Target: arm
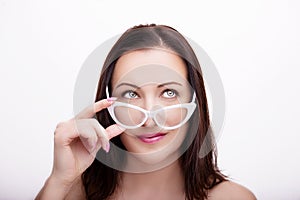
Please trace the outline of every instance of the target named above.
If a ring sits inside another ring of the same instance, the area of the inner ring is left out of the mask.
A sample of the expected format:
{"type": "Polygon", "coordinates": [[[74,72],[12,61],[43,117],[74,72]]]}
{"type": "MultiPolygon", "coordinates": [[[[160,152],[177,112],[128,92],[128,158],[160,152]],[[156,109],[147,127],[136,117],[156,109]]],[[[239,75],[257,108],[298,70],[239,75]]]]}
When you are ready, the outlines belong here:
{"type": "Polygon", "coordinates": [[[112,104],[114,100],[108,100],[104,99],[99,101],[85,109],[72,119],[65,122],[62,122],[57,125],[54,136],[54,159],[52,173],[35,199],[40,200],[46,200],[51,199],[58,200],[65,199],[67,196],[77,192],[76,190],[73,191],[72,187],[79,181],[75,181],[80,179],[81,175],[93,162],[98,151],[101,147],[108,152],[109,148],[109,139],[122,133],[125,130],[115,124],[110,126],[105,129],[99,123],[96,119],[92,118],[96,113],[106,108],[112,104]]]}
{"type": "Polygon", "coordinates": [[[71,184],[65,184],[61,182],[53,177],[50,176],[46,181],[43,187],[35,199],[35,200],[52,199],[60,200],[65,199],[66,195],[69,193],[71,186],[71,184]]]}

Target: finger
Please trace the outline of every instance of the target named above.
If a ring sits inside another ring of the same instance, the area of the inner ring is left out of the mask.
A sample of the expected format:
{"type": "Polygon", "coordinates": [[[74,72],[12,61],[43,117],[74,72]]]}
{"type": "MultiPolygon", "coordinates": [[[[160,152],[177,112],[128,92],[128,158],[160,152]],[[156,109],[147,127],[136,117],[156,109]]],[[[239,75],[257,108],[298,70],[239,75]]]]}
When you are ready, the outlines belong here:
{"type": "Polygon", "coordinates": [[[96,119],[80,119],[82,120],[77,120],[77,128],[79,132],[79,136],[84,146],[89,152],[93,154],[98,152],[97,151],[102,147],[107,153],[109,150],[109,146],[110,146],[108,138],[104,128],[100,125],[96,119]]]}
{"type": "Polygon", "coordinates": [[[95,148],[98,140],[98,136],[95,129],[91,126],[87,120],[77,120],[75,124],[76,127],[78,132],[78,135],[82,143],[86,149],[90,152],[92,152],[95,148]]]}
{"type": "Polygon", "coordinates": [[[109,151],[109,146],[110,148],[108,133],[107,135],[106,131],[100,124],[96,119],[88,119],[91,125],[95,131],[98,137],[98,139],[100,142],[103,149],[107,152],[109,151]]]}
{"type": "Polygon", "coordinates": [[[110,126],[106,129],[104,129],[98,122],[98,125],[94,125],[96,130],[99,137],[98,142],[98,144],[96,148],[97,150],[95,151],[98,151],[100,149],[101,145],[103,149],[108,153],[110,148],[110,144],[109,140],[114,137],[122,133],[125,129],[121,127],[120,126],[115,124],[110,126]]]}
{"type": "Polygon", "coordinates": [[[125,131],[125,128],[122,127],[116,124],[115,124],[113,125],[112,125],[106,128],[106,132],[108,136],[109,140],[110,139],[117,136],[118,135],[125,131]]]}
{"type": "Polygon", "coordinates": [[[54,141],[56,146],[61,147],[69,146],[73,140],[79,136],[79,134],[77,128],[75,124],[75,120],[74,119],[63,122],[61,122],[57,125],[54,136],[54,141]]]}
{"type": "Polygon", "coordinates": [[[113,102],[117,99],[113,98],[109,98],[107,99],[103,99],[99,101],[98,101],[82,110],[82,111],[75,116],[76,119],[92,118],[96,113],[108,107],[113,104],[113,102]]]}
{"type": "Polygon", "coordinates": [[[92,155],[95,157],[96,157],[96,155],[100,149],[101,148],[103,148],[102,141],[98,139],[98,140],[94,148],[94,149],[91,150],[90,153],[92,155]]]}
{"type": "MultiPolygon", "coordinates": [[[[86,138],[82,136],[80,136],[80,139],[83,145],[86,149],[87,150],[91,153],[94,152],[94,151],[96,148],[98,140],[98,138],[95,132],[93,133],[95,134],[91,134],[96,137],[90,137],[86,138]]],[[[100,144],[100,146],[99,149],[101,146],[100,144]]]]}

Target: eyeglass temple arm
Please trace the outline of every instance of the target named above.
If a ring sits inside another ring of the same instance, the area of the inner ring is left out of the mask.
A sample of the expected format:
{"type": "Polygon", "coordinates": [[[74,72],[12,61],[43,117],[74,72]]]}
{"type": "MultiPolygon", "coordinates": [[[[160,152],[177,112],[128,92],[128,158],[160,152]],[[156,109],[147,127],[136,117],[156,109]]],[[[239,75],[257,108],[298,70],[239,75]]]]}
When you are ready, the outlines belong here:
{"type": "Polygon", "coordinates": [[[108,86],[106,86],[106,97],[109,98],[110,96],[109,95],[108,86]]]}
{"type": "Polygon", "coordinates": [[[196,97],[196,93],[194,91],[192,102],[195,102],[196,97]]]}

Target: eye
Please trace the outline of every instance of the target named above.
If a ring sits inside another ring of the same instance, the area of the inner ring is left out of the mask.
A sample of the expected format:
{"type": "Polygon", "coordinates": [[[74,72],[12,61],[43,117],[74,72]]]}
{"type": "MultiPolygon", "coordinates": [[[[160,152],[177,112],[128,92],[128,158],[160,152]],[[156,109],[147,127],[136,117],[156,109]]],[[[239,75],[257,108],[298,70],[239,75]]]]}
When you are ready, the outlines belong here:
{"type": "Polygon", "coordinates": [[[137,93],[131,90],[124,92],[122,96],[125,98],[132,99],[138,98],[138,97],[137,93]]]}
{"type": "Polygon", "coordinates": [[[164,91],[163,92],[162,96],[166,98],[173,98],[177,96],[177,92],[174,90],[168,89],[164,91]]]}

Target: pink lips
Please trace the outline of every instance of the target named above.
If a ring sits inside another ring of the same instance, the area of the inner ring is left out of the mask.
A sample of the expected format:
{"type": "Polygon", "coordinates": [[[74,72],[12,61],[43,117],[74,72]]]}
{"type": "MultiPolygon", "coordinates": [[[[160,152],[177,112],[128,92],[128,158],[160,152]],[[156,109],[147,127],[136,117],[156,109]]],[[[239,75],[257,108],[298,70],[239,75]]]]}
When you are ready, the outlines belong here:
{"type": "Polygon", "coordinates": [[[157,133],[153,134],[147,134],[139,136],[137,137],[143,142],[149,144],[155,143],[162,139],[166,134],[164,133],[157,133]]]}

